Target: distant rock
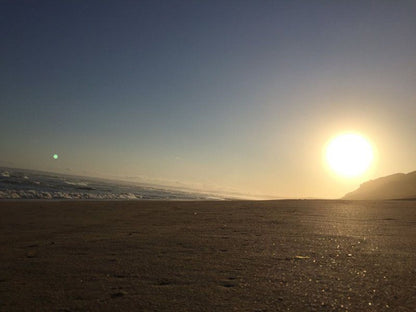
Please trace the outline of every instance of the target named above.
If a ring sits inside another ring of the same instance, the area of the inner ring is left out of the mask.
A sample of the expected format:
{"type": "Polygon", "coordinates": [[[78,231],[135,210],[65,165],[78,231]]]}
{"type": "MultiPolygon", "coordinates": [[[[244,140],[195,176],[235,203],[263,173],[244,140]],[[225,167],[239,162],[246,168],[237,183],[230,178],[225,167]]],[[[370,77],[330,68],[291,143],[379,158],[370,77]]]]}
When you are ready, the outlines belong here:
{"type": "Polygon", "coordinates": [[[368,181],[360,185],[358,189],[345,195],[342,199],[360,200],[371,199],[416,199],[416,171],[407,174],[399,173],[368,181]]]}

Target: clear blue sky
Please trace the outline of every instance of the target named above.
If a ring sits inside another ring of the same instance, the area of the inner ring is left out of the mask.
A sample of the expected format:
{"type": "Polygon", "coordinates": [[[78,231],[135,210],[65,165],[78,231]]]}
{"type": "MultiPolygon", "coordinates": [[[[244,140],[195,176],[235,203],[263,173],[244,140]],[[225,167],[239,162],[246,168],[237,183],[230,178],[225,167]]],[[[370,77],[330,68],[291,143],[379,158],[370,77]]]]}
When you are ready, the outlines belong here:
{"type": "Polygon", "coordinates": [[[193,187],[201,189],[281,196],[337,197],[353,189],[366,179],[397,172],[416,170],[416,1],[92,1],[4,1],[0,3],[0,112],[0,165],[193,187]],[[322,148],[330,137],[345,131],[358,131],[370,140],[377,152],[376,161],[368,174],[356,179],[342,179],[328,172],[322,160],[322,148]],[[55,152],[59,155],[58,161],[51,158],[55,152]]]}

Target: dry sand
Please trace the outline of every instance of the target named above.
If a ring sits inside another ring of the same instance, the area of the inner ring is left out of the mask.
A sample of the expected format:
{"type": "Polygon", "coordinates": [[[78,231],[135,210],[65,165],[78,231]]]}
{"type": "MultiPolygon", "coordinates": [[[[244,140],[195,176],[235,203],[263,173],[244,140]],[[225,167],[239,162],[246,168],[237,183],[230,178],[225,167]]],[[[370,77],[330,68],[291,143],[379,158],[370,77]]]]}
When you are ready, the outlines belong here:
{"type": "Polygon", "coordinates": [[[128,202],[34,201],[0,202],[0,311],[268,311],[416,311],[416,201],[304,201],[237,202],[170,202],[140,201],[128,202]]]}

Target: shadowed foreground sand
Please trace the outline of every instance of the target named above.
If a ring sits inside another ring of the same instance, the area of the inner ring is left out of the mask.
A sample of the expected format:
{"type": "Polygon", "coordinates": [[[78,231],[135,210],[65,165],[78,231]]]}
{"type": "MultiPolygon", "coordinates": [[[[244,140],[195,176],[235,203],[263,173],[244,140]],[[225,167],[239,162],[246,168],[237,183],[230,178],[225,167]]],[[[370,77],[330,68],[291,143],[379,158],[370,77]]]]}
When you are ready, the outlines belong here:
{"type": "Polygon", "coordinates": [[[416,201],[355,202],[341,201],[305,201],[233,202],[156,202],[152,201],[112,202],[49,201],[0,202],[0,311],[262,311],[416,311],[416,201]]]}

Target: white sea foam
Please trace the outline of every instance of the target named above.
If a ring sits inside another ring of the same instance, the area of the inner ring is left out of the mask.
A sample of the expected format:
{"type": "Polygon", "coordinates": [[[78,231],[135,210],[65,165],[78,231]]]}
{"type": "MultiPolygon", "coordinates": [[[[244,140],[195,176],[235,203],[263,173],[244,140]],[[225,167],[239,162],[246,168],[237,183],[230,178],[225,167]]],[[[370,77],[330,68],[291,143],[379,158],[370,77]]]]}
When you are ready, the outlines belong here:
{"type": "Polygon", "coordinates": [[[67,181],[67,180],[63,182],[69,185],[80,186],[81,186],[85,187],[89,185],[88,184],[87,182],[77,182],[67,181]]]}
{"type": "Polygon", "coordinates": [[[111,193],[91,193],[73,192],[71,193],[59,191],[55,192],[38,191],[32,190],[4,190],[0,191],[0,199],[102,199],[115,200],[119,199],[128,200],[135,200],[143,198],[140,194],[128,193],[115,194],[111,193]]]}
{"type": "Polygon", "coordinates": [[[211,194],[204,194],[153,186],[141,186],[124,182],[103,180],[92,178],[71,176],[52,173],[31,171],[22,169],[0,168],[0,199],[85,199],[128,200],[153,199],[158,200],[190,200],[213,199],[223,199],[211,194]]]}

